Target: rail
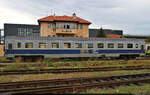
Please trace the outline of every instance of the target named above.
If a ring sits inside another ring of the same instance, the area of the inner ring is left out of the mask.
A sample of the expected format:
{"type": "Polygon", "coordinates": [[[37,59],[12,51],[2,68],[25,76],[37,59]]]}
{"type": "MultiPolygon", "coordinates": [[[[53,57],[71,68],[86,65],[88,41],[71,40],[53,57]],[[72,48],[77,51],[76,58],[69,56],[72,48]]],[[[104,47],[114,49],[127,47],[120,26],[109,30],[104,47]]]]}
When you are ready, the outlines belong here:
{"type": "Polygon", "coordinates": [[[26,94],[38,94],[55,93],[71,93],[74,91],[78,92],[83,91],[87,89],[95,88],[112,87],[112,88],[118,86],[122,85],[126,85],[133,84],[140,85],[143,83],[150,83],[150,73],[144,73],[140,74],[124,75],[111,76],[99,77],[88,77],[78,78],[60,79],[46,80],[30,81],[18,82],[0,83],[0,93],[3,94],[26,94]]]}
{"type": "Polygon", "coordinates": [[[56,69],[46,69],[32,70],[12,70],[4,71],[0,71],[0,75],[9,75],[24,74],[36,74],[49,73],[53,73],[57,74],[62,73],[67,73],[82,72],[91,72],[106,71],[110,71],[125,70],[139,70],[146,69],[150,69],[150,66],[149,65],[145,66],[147,65],[141,65],[139,66],[133,66],[119,67],[108,67],[94,68],[70,68],[56,69]]]}

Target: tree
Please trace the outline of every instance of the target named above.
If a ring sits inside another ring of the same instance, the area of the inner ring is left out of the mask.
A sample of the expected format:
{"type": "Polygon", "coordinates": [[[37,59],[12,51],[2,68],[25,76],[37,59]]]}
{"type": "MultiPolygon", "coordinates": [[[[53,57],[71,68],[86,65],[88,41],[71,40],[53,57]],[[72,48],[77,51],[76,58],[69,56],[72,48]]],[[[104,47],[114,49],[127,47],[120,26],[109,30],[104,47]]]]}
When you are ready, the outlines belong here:
{"type": "Polygon", "coordinates": [[[106,36],[103,29],[101,27],[97,36],[98,37],[106,37],[106,36]]]}
{"type": "Polygon", "coordinates": [[[150,35],[149,37],[147,37],[146,41],[145,39],[146,42],[150,42],[150,35]]]}

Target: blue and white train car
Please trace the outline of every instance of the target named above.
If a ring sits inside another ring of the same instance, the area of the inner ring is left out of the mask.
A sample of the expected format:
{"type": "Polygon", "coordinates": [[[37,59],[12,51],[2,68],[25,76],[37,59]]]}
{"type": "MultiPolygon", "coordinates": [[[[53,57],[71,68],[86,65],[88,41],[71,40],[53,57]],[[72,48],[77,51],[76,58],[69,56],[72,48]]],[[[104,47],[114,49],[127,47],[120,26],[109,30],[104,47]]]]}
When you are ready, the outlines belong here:
{"type": "Polygon", "coordinates": [[[45,58],[62,58],[85,57],[134,57],[138,56],[145,55],[145,44],[144,40],[136,39],[116,38],[118,39],[106,38],[71,38],[51,37],[15,37],[9,36],[11,37],[5,37],[5,56],[9,58],[27,58],[38,57],[45,58]]]}

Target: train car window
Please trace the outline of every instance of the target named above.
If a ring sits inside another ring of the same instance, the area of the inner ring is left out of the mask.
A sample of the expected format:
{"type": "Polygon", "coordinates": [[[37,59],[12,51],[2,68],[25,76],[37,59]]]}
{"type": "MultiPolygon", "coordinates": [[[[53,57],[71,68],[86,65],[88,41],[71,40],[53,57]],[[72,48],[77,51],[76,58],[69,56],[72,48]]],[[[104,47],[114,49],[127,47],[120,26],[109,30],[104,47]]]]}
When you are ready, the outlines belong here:
{"type": "Polygon", "coordinates": [[[12,48],[12,44],[10,42],[8,45],[8,49],[11,50],[12,48]]]}
{"type": "Polygon", "coordinates": [[[118,48],[123,48],[123,44],[122,43],[118,43],[118,48]]]}
{"type": "Polygon", "coordinates": [[[71,48],[71,43],[64,43],[64,48],[71,48]]]}
{"type": "Polygon", "coordinates": [[[39,44],[39,48],[46,48],[46,43],[40,42],[39,44]]]}
{"type": "Polygon", "coordinates": [[[97,46],[99,48],[104,48],[104,43],[98,43],[97,46]]]}
{"type": "Polygon", "coordinates": [[[135,47],[138,48],[138,44],[136,44],[135,47]]]}
{"type": "Polygon", "coordinates": [[[87,48],[93,48],[93,43],[88,43],[87,46],[87,48]]]}
{"type": "Polygon", "coordinates": [[[21,43],[19,43],[21,42],[17,43],[17,47],[20,48],[21,48],[21,43]]]}
{"type": "Polygon", "coordinates": [[[114,48],[114,44],[112,43],[108,43],[108,48],[114,48]]]}
{"type": "Polygon", "coordinates": [[[33,48],[33,43],[25,43],[25,48],[33,48]]]}
{"type": "Polygon", "coordinates": [[[52,48],[59,48],[59,43],[52,43],[52,48]]]}
{"type": "Polygon", "coordinates": [[[133,44],[127,44],[127,48],[133,48],[133,44]]]}
{"type": "Polygon", "coordinates": [[[75,43],[75,48],[82,48],[82,43],[75,43]]]}

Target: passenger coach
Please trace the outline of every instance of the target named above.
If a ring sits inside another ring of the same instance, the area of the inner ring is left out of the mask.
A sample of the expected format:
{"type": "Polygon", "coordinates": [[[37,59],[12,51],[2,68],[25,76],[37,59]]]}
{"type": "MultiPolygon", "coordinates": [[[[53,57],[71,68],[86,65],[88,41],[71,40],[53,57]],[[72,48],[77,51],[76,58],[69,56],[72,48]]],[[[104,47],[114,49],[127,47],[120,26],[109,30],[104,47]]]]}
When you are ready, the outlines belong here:
{"type": "Polygon", "coordinates": [[[109,38],[70,38],[50,37],[14,37],[10,36],[12,37],[6,37],[5,40],[5,56],[8,58],[15,58],[20,61],[23,60],[35,60],[39,59],[40,60],[44,58],[65,58],[84,57],[129,57],[135,57],[143,55],[145,55],[145,44],[144,40],[134,39],[119,38],[115,39],[109,38]]]}

